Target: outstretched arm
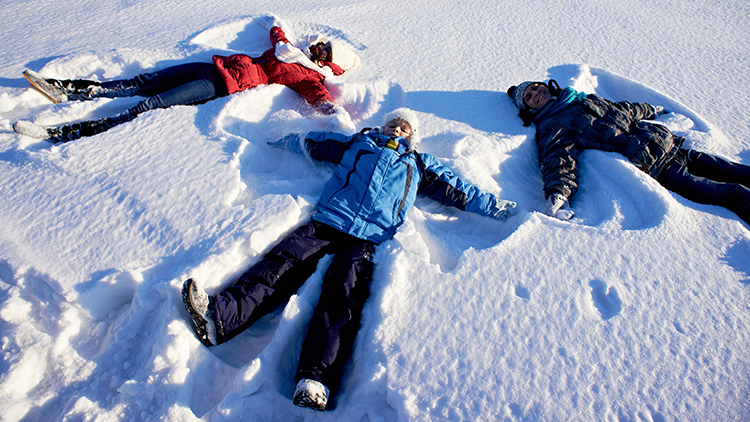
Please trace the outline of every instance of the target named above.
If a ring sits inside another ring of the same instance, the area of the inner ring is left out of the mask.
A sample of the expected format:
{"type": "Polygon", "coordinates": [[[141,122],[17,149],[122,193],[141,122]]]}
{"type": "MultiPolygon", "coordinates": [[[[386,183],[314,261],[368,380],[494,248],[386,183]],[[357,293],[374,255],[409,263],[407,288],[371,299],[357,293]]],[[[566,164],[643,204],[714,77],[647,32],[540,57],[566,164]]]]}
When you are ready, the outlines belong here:
{"type": "Polygon", "coordinates": [[[318,161],[328,161],[336,164],[340,163],[354,136],[347,136],[340,133],[330,132],[309,132],[306,134],[290,134],[279,140],[268,142],[269,145],[286,149],[297,154],[308,155],[312,158],[318,161]]]}
{"type": "Polygon", "coordinates": [[[281,29],[284,25],[279,18],[272,14],[268,14],[259,18],[258,23],[269,31],[270,39],[273,46],[280,42],[288,43],[291,42],[287,39],[283,30],[281,29]]]}
{"type": "Polygon", "coordinates": [[[575,142],[567,136],[561,136],[561,130],[548,134],[543,138],[537,140],[539,165],[544,183],[544,190],[547,201],[546,214],[564,220],[572,218],[573,213],[568,207],[568,202],[577,192],[579,181],[579,170],[578,159],[580,152],[575,142]]]}
{"type": "Polygon", "coordinates": [[[561,195],[567,199],[572,198],[577,191],[579,182],[579,170],[578,159],[580,152],[577,145],[570,137],[560,135],[561,130],[554,133],[547,134],[544,138],[537,140],[538,150],[538,163],[543,177],[545,197],[549,197],[556,194],[561,195]]]}
{"type": "Polygon", "coordinates": [[[285,84],[290,88],[299,94],[304,100],[318,109],[321,113],[329,115],[334,113],[334,106],[335,102],[331,95],[324,85],[322,81],[305,79],[298,82],[285,84]]]}
{"type": "Polygon", "coordinates": [[[270,29],[270,38],[272,45],[277,46],[279,43],[290,44],[292,43],[287,39],[285,34],[283,30],[280,26],[275,26],[270,29]]]}
{"type": "Polygon", "coordinates": [[[511,216],[516,214],[516,203],[498,198],[494,195],[485,192],[455,175],[449,168],[442,165],[437,158],[429,154],[418,154],[418,158],[424,167],[422,180],[419,187],[418,193],[424,195],[445,205],[452,206],[461,210],[488,216],[500,220],[504,220],[511,216]]]}
{"type": "Polygon", "coordinates": [[[637,102],[619,101],[621,102],[610,102],[614,107],[626,113],[636,120],[650,120],[655,118],[664,113],[663,107],[653,106],[647,103],[637,102]]]}
{"type": "Polygon", "coordinates": [[[307,102],[315,107],[317,111],[333,118],[326,130],[333,131],[354,131],[355,127],[348,112],[342,107],[336,104],[334,100],[322,81],[306,79],[299,82],[287,84],[287,86],[296,92],[307,102]]]}
{"type": "Polygon", "coordinates": [[[326,66],[320,66],[312,62],[303,51],[293,45],[287,38],[281,26],[281,22],[273,14],[262,19],[261,24],[269,28],[271,41],[275,48],[275,57],[285,63],[296,63],[321,74],[321,78],[317,79],[306,78],[295,83],[287,83],[286,85],[295,91],[307,102],[315,107],[321,114],[334,116],[328,128],[330,130],[354,130],[354,125],[348,113],[340,106],[336,105],[333,98],[323,82],[325,78],[343,73],[339,67],[331,63],[325,62],[326,66]]]}

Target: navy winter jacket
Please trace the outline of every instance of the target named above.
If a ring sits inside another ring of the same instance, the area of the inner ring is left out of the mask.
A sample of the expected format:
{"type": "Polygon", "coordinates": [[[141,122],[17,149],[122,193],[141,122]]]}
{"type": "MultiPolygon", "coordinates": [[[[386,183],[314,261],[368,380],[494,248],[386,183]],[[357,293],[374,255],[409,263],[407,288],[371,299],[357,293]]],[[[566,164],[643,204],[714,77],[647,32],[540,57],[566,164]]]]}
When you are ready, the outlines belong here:
{"type": "Polygon", "coordinates": [[[544,181],[545,197],[558,192],[570,198],[576,193],[579,181],[579,172],[578,157],[585,149],[595,149],[621,153],[640,169],[657,179],[666,164],[673,159],[684,139],[675,136],[664,126],[646,121],[655,117],[655,108],[646,103],[612,102],[592,94],[588,95],[583,100],[576,99],[566,104],[560,100],[580,94],[568,87],[564,89],[559,98],[546,106],[532,118],[537,128],[536,135],[539,165],[544,181]]]}
{"type": "Polygon", "coordinates": [[[404,221],[418,194],[422,194],[446,205],[483,215],[489,215],[498,202],[497,198],[460,179],[448,168],[442,165],[437,158],[431,155],[409,151],[402,138],[390,138],[373,131],[350,136],[329,132],[308,132],[304,140],[305,148],[313,159],[339,164],[334,173],[323,189],[314,219],[355,237],[371,241],[378,244],[393,237],[397,229],[404,221]]]}

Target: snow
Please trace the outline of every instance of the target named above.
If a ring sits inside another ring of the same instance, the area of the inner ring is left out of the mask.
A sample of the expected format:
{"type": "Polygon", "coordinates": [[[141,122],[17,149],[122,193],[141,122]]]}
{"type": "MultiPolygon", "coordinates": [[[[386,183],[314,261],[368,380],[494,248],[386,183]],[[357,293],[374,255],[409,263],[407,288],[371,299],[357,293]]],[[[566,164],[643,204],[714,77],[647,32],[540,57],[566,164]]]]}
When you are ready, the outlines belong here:
{"type": "Polygon", "coordinates": [[[575,220],[563,223],[546,216],[532,128],[524,128],[504,90],[525,80],[555,78],[560,83],[608,98],[652,102],[674,112],[659,118],[693,147],[750,165],[748,58],[750,31],[746,1],[530,0],[525,2],[421,0],[408,2],[335,0],[283,2],[140,0],[55,2],[7,0],[0,9],[4,30],[0,36],[0,342],[0,420],[7,421],[439,421],[750,421],[750,230],[727,209],[690,202],[668,191],[616,154],[592,151],[582,155],[582,187],[573,204],[575,220]],[[194,276],[212,293],[228,285],[283,235],[308,219],[331,168],[265,144],[285,134],[325,128],[328,123],[287,88],[269,85],[196,106],[153,111],[105,133],[58,146],[14,134],[11,125],[18,119],[54,124],[108,116],[128,108],[136,99],[54,104],[30,87],[20,72],[29,68],[49,77],[111,79],[231,52],[260,53],[270,44],[256,18],[275,13],[295,36],[322,33],[351,45],[362,59],[361,65],[329,85],[358,127],[380,125],[383,114],[404,105],[420,116],[423,139],[420,151],[434,154],[472,184],[519,203],[519,215],[503,223],[420,199],[395,239],[378,247],[376,270],[357,343],[341,389],[325,413],[295,407],[291,402],[299,348],[319,292],[324,265],[289,302],[229,343],[206,349],[195,337],[179,294],[184,279],[194,276]]]}

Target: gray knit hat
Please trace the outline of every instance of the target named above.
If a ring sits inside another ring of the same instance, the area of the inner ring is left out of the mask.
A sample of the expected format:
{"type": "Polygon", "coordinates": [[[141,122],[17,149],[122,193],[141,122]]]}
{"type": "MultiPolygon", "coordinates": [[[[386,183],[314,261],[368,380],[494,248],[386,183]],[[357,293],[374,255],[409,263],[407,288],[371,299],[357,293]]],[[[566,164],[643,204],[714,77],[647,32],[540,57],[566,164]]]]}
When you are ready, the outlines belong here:
{"type": "Polygon", "coordinates": [[[517,86],[515,91],[513,94],[513,99],[515,104],[518,108],[522,110],[529,107],[524,103],[523,95],[527,87],[534,83],[533,81],[525,81],[517,86]]]}

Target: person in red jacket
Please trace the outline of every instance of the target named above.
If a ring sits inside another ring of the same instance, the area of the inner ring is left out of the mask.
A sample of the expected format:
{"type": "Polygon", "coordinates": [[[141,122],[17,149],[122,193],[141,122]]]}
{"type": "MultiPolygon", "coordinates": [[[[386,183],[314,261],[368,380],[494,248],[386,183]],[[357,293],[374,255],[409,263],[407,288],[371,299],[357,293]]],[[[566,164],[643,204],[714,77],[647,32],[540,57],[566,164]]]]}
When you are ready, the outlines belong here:
{"type": "Polygon", "coordinates": [[[94,135],[131,120],[141,113],[158,108],[166,108],[177,105],[195,105],[261,85],[272,84],[282,84],[292,89],[320,112],[334,117],[332,124],[338,125],[338,129],[354,127],[345,110],[336,104],[324,84],[324,78],[342,74],[360,63],[359,57],[342,43],[319,36],[307,37],[304,50],[296,47],[288,40],[277,18],[268,15],[260,23],[270,29],[270,39],[273,47],[256,58],[243,54],[227,56],[213,55],[213,63],[186,63],[150,73],[142,74],[130,79],[101,82],[86,80],[61,80],[46,78],[27,69],[23,75],[38,89],[55,102],[75,100],[83,101],[104,97],[108,98],[138,96],[148,97],[135,106],[116,116],[55,127],[43,127],[22,119],[13,125],[16,132],[24,135],[47,140],[52,143],[60,143],[94,135]]]}

